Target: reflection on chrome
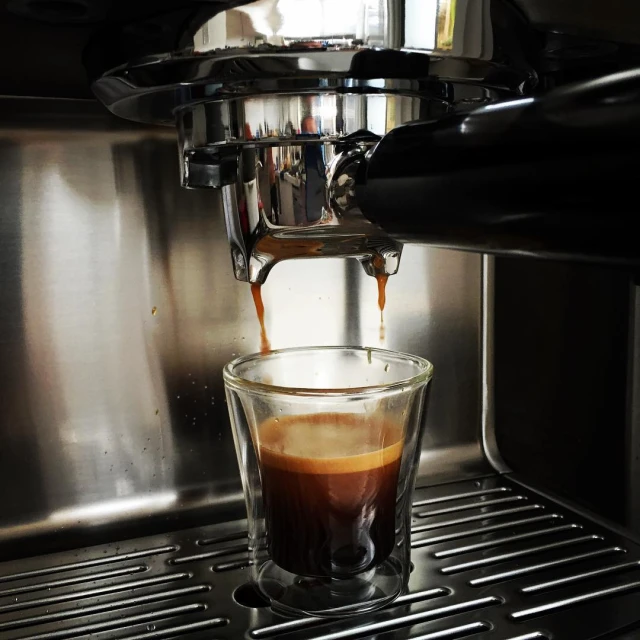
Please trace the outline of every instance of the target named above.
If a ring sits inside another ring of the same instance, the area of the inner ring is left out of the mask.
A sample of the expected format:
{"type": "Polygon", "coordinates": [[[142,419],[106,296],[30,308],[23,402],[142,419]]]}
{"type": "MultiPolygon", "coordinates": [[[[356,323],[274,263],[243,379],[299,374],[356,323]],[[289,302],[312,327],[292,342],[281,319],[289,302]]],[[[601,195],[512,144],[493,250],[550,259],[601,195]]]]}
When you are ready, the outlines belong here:
{"type": "Polygon", "coordinates": [[[228,48],[271,47],[332,47],[349,48],[356,47],[408,49],[467,55],[470,47],[481,50],[481,57],[489,60],[493,52],[491,46],[482,46],[482,34],[490,20],[491,2],[487,0],[259,0],[219,13],[204,23],[194,36],[194,50],[200,53],[228,48]]]}
{"type": "Polygon", "coordinates": [[[122,498],[66,508],[54,511],[48,516],[49,520],[62,523],[72,523],[84,521],[98,522],[103,520],[108,521],[124,514],[131,514],[142,515],[160,510],[171,506],[177,502],[178,494],[174,491],[165,492],[128,498],[122,498]]]}
{"type": "Polygon", "coordinates": [[[223,199],[235,274],[238,279],[263,283],[272,267],[283,259],[319,257],[358,257],[368,275],[392,275],[398,270],[401,247],[361,215],[355,196],[355,175],[371,143],[355,141],[351,144],[335,145],[311,141],[290,145],[244,148],[240,153],[236,183],[223,186],[223,199]]]}

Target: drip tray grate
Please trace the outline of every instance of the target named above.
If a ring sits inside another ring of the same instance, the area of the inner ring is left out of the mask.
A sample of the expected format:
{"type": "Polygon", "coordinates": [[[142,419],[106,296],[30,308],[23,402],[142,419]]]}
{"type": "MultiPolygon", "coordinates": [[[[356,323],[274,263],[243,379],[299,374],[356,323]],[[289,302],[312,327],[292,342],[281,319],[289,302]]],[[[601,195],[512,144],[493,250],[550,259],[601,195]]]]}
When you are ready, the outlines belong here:
{"type": "Polygon", "coordinates": [[[4,640],[58,640],[90,637],[94,640],[150,640],[164,638],[207,639],[359,640],[364,638],[422,640],[539,640],[565,638],[589,640],[640,621],[636,603],[640,589],[640,546],[518,484],[505,476],[494,477],[417,490],[414,508],[412,539],[414,569],[409,591],[385,610],[340,621],[279,618],[267,608],[250,608],[235,602],[233,593],[247,582],[246,534],[240,521],[0,564],[0,637],[4,640]]]}

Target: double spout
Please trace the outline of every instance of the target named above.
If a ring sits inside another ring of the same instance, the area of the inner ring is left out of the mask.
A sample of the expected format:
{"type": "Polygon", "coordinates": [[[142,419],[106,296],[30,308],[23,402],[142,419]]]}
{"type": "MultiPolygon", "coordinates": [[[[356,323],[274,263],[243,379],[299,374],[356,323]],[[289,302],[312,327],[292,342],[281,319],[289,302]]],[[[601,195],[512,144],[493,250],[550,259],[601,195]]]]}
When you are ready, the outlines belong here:
{"type": "MultiPolygon", "coordinates": [[[[182,181],[186,188],[219,188],[222,192],[223,206],[235,277],[239,280],[263,284],[273,266],[282,260],[295,258],[350,257],[360,260],[366,273],[372,276],[390,276],[398,271],[402,247],[362,215],[356,199],[356,177],[367,154],[381,137],[363,129],[348,135],[323,135],[317,131],[322,120],[310,116],[303,123],[304,131],[300,131],[289,121],[287,135],[275,135],[273,130],[265,133],[260,125],[254,130],[255,123],[245,123],[243,142],[219,145],[207,144],[196,150],[188,146],[183,148],[182,181]]],[[[200,113],[180,113],[179,120],[180,139],[189,145],[194,139],[194,121],[206,118],[207,106],[200,106],[200,113]]],[[[305,104],[313,101],[305,96],[305,104]]]]}

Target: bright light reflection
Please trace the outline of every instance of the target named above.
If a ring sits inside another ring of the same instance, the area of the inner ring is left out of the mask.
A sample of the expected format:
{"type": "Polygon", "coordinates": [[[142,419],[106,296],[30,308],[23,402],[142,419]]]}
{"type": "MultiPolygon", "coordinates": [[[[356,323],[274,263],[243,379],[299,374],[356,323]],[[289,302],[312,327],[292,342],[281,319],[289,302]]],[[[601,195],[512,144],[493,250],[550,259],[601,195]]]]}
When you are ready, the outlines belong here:
{"type": "Polygon", "coordinates": [[[255,28],[268,37],[279,36],[286,38],[310,38],[337,35],[350,35],[355,37],[363,20],[361,4],[342,0],[281,0],[277,2],[267,0],[247,6],[237,8],[250,16],[255,28]]]}
{"type": "Polygon", "coordinates": [[[525,98],[486,105],[483,110],[495,111],[508,109],[512,108],[516,108],[519,106],[524,106],[530,104],[534,102],[534,97],[528,97],[530,98],[525,98]]]}
{"type": "Polygon", "coordinates": [[[49,520],[57,522],[84,521],[108,518],[129,513],[154,511],[174,504],[178,498],[177,492],[170,491],[152,495],[124,498],[57,510],[49,516],[49,520]]]}

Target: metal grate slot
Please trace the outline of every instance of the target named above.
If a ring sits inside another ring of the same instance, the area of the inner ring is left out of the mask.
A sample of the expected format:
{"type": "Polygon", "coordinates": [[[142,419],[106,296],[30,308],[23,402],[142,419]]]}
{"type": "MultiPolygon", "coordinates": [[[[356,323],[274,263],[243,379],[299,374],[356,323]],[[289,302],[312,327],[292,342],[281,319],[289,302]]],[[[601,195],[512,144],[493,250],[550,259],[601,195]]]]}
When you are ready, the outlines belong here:
{"type": "Polygon", "coordinates": [[[582,529],[582,525],[572,524],[567,524],[559,526],[536,530],[495,539],[437,552],[433,553],[434,557],[439,559],[452,557],[488,548],[501,546],[528,539],[537,537],[582,529]]]}
{"type": "Polygon", "coordinates": [[[485,525],[478,529],[478,527],[458,532],[433,537],[414,540],[411,544],[412,548],[417,548],[456,540],[464,538],[517,527],[534,524],[556,519],[562,519],[563,516],[552,513],[535,517],[509,521],[502,523],[491,525],[485,525]]]}
{"type": "Polygon", "coordinates": [[[621,573],[640,568],[640,561],[633,561],[609,566],[594,570],[568,576],[559,579],[535,584],[524,587],[520,590],[523,593],[536,593],[576,583],[582,581],[613,574],[621,573]]]}
{"type": "Polygon", "coordinates": [[[640,581],[635,581],[629,583],[590,592],[522,610],[514,612],[510,615],[511,618],[519,621],[524,620],[557,610],[563,609],[580,604],[634,591],[640,589],[640,581]]]}
{"type": "Polygon", "coordinates": [[[413,508],[446,502],[468,498],[472,498],[484,495],[501,494],[512,491],[510,487],[494,487],[496,488],[483,489],[448,495],[428,499],[418,500],[413,503],[413,508]]]}
{"type": "Polygon", "coordinates": [[[0,639],[5,640],[151,640],[239,640],[360,640],[373,636],[393,640],[551,640],[555,639],[594,640],[620,628],[632,628],[640,619],[640,612],[634,603],[640,595],[640,545],[577,512],[553,502],[501,475],[420,490],[417,506],[426,519],[414,519],[409,592],[382,610],[340,619],[313,618],[287,619],[272,612],[258,596],[251,596],[246,520],[154,535],[148,538],[0,563],[0,639]]]}
{"type": "MultiPolygon", "coordinates": [[[[18,640],[59,640],[92,634],[138,624],[143,624],[155,621],[187,614],[206,611],[206,605],[199,603],[169,608],[136,615],[110,619],[103,622],[91,624],[55,631],[51,631],[21,638],[18,640]]],[[[218,627],[224,626],[228,621],[224,618],[214,618],[209,621],[218,627]]]]}
{"type": "Polygon", "coordinates": [[[106,587],[79,592],[68,593],[49,597],[30,600],[0,606],[0,614],[43,606],[50,606],[71,601],[77,601],[124,591],[133,591],[142,588],[161,585],[189,578],[191,574],[185,573],[180,573],[161,576],[147,579],[123,583],[106,587]]]}
{"type": "Polygon", "coordinates": [[[429,531],[442,528],[454,526],[503,517],[544,509],[543,505],[534,504],[510,509],[497,510],[457,519],[426,524],[412,527],[412,533],[417,533],[429,531]]]}
{"type": "Polygon", "coordinates": [[[0,630],[7,630],[57,622],[74,618],[94,615],[137,606],[155,603],[189,595],[205,593],[211,589],[207,584],[194,586],[124,599],[102,604],[63,610],[58,612],[42,614],[0,622],[0,630]]]}
{"type": "Polygon", "coordinates": [[[455,640],[461,638],[465,638],[491,629],[489,624],[482,622],[478,622],[474,623],[468,624],[429,633],[417,636],[411,636],[408,640],[455,640]]]}
{"type": "Polygon", "coordinates": [[[217,563],[212,566],[212,570],[217,573],[236,570],[251,567],[251,561],[247,559],[241,560],[229,562],[217,563]]]}
{"type": "Polygon", "coordinates": [[[474,600],[466,601],[434,609],[402,616],[395,617],[381,621],[341,630],[315,637],[314,640],[342,640],[359,637],[366,637],[374,634],[403,628],[429,621],[447,617],[466,612],[502,604],[503,600],[497,597],[487,597],[474,600]]]}
{"type": "Polygon", "coordinates": [[[227,542],[231,542],[239,540],[246,540],[248,537],[248,531],[242,531],[236,532],[226,535],[203,539],[196,542],[197,546],[207,546],[219,544],[227,542]]]}
{"type": "Polygon", "coordinates": [[[488,557],[442,568],[441,573],[448,575],[476,568],[516,559],[524,556],[533,555],[574,545],[589,542],[601,541],[602,537],[595,535],[587,535],[580,537],[539,546],[533,547],[496,556],[488,557]]]}
{"type": "MultiPolygon", "coordinates": [[[[269,638],[277,636],[284,633],[288,633],[296,630],[313,628],[326,624],[327,619],[311,618],[299,618],[294,620],[289,620],[285,622],[255,629],[250,632],[251,638],[269,638]]],[[[433,599],[450,595],[451,590],[443,588],[436,588],[407,594],[399,597],[392,603],[391,608],[427,601],[433,599]]]]}
{"type": "Polygon", "coordinates": [[[0,592],[0,597],[11,596],[15,596],[20,594],[29,593],[45,590],[50,590],[62,587],[71,586],[88,582],[95,582],[120,577],[132,575],[149,570],[146,565],[134,565],[134,566],[97,573],[86,574],[82,576],[51,581],[7,589],[0,592]]]}
{"type": "Polygon", "coordinates": [[[416,517],[424,518],[453,513],[460,511],[486,507],[526,500],[527,498],[520,495],[506,497],[488,500],[482,500],[457,506],[430,511],[416,513],[416,517]]]}
{"type": "Polygon", "coordinates": [[[2,576],[0,576],[0,583],[20,580],[33,577],[37,577],[86,568],[124,561],[174,552],[177,550],[177,546],[167,546],[131,552],[124,554],[109,556],[54,566],[2,576]]]}
{"type": "Polygon", "coordinates": [[[214,618],[209,620],[205,620],[188,624],[173,626],[158,630],[155,630],[140,634],[125,636],[120,640],[154,640],[162,638],[184,637],[185,634],[190,634],[201,631],[219,627],[224,625],[227,621],[221,618],[214,618]]]}
{"type": "Polygon", "coordinates": [[[221,549],[219,549],[214,551],[175,558],[168,560],[168,564],[173,565],[178,565],[222,557],[239,553],[248,553],[248,544],[239,544],[221,549]]]}
{"type": "Polygon", "coordinates": [[[577,563],[608,555],[622,553],[626,553],[626,550],[620,547],[608,547],[584,553],[570,556],[547,562],[530,565],[492,575],[475,578],[469,581],[470,585],[476,587],[484,586],[514,579],[521,576],[549,569],[553,569],[564,565],[577,563]]]}

